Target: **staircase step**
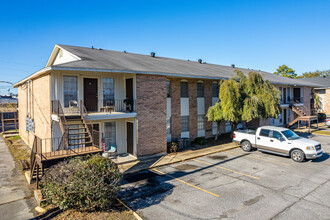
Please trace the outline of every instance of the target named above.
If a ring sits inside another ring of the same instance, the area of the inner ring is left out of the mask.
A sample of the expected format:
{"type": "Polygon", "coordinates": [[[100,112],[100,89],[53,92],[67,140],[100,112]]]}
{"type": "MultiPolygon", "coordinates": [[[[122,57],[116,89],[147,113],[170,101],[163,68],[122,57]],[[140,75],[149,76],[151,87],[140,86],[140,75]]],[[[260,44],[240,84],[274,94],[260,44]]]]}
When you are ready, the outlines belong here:
{"type": "Polygon", "coordinates": [[[89,136],[85,136],[83,137],[73,138],[69,138],[69,142],[71,140],[77,140],[86,139],[90,139],[90,137],[89,136]]]}
{"type": "Polygon", "coordinates": [[[91,144],[92,142],[93,141],[89,141],[87,142],[83,142],[71,144],[69,144],[69,146],[82,145],[91,144]]]}
{"type": "Polygon", "coordinates": [[[83,134],[87,134],[88,132],[86,130],[85,132],[80,132],[74,133],[70,133],[67,135],[74,135],[83,134]]]}
{"type": "Polygon", "coordinates": [[[79,130],[86,129],[86,127],[82,127],[72,128],[69,127],[68,129],[69,131],[72,130],[79,130]]]}

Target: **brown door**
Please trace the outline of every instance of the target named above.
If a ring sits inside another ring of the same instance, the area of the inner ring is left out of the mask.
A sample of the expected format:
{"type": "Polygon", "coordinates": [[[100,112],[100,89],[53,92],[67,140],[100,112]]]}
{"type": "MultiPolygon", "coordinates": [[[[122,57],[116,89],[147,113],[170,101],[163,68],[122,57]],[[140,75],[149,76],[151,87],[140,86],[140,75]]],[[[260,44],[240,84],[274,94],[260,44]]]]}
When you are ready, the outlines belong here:
{"type": "Polygon", "coordinates": [[[126,79],[126,98],[131,99],[133,99],[133,80],[131,77],[130,79],[126,79]]]}
{"type": "Polygon", "coordinates": [[[125,105],[126,103],[126,111],[128,111],[132,112],[133,110],[134,103],[133,98],[133,80],[131,77],[130,79],[126,79],[126,100],[127,98],[125,105]]]}
{"type": "Polygon", "coordinates": [[[89,78],[84,78],[84,103],[87,111],[91,112],[95,112],[98,111],[98,99],[97,92],[98,94],[97,83],[97,79],[89,78]]]}
{"type": "Polygon", "coordinates": [[[283,124],[286,125],[287,123],[287,111],[285,108],[283,111],[283,124]]]}
{"type": "Polygon", "coordinates": [[[283,103],[286,103],[286,88],[283,88],[283,103]]]}
{"type": "Polygon", "coordinates": [[[301,101],[300,98],[300,88],[294,88],[294,101],[296,101],[300,102],[301,101]]]}
{"type": "Polygon", "coordinates": [[[133,123],[127,122],[127,153],[132,154],[134,154],[133,147],[133,123]]]}

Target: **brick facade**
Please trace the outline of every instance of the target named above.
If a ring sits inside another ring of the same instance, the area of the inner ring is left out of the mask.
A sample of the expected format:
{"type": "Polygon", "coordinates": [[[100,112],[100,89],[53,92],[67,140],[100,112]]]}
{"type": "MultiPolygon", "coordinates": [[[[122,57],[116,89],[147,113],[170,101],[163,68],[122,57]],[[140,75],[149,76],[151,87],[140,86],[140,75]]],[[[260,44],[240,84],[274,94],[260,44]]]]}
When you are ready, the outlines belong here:
{"type": "Polygon", "coordinates": [[[180,80],[176,79],[172,79],[170,80],[171,84],[171,132],[172,140],[176,140],[176,139],[181,137],[181,114],[180,95],[180,80]]]}
{"type": "MultiPolygon", "coordinates": [[[[212,81],[208,80],[204,82],[204,92],[205,110],[205,114],[207,114],[209,107],[212,106],[212,81]]],[[[212,133],[212,122],[208,121],[207,117],[205,117],[205,137],[208,138],[213,136],[212,133]]]]}
{"type": "Polygon", "coordinates": [[[136,92],[137,102],[136,106],[137,110],[137,122],[138,126],[137,131],[137,156],[144,156],[162,153],[166,153],[166,141],[167,143],[166,134],[166,101],[167,97],[166,82],[166,76],[143,75],[137,74],[136,77],[136,92]]]}
{"type": "MultiPolygon", "coordinates": [[[[50,75],[47,75],[34,79],[29,83],[31,84],[26,83],[18,87],[18,92],[19,100],[18,98],[19,112],[19,133],[23,140],[31,147],[32,147],[34,139],[34,134],[39,137],[43,139],[51,138],[51,100],[50,95],[51,91],[50,86],[50,75]],[[30,115],[29,117],[33,119],[35,126],[34,133],[26,131],[26,118],[29,113],[30,115]]],[[[47,143],[43,151],[45,152],[51,150],[51,142],[47,143]]]]}
{"type": "Polygon", "coordinates": [[[198,117],[197,112],[197,80],[189,80],[188,82],[189,106],[189,138],[191,139],[195,139],[197,136],[197,121],[198,117]]]}

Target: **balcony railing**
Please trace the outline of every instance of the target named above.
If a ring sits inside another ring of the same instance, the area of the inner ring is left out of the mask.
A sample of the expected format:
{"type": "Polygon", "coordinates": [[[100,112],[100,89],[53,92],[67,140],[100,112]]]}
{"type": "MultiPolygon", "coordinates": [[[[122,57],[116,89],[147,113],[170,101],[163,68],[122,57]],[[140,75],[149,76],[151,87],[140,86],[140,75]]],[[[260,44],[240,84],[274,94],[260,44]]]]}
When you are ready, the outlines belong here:
{"type": "MultiPolygon", "coordinates": [[[[84,104],[86,109],[88,113],[99,112],[127,112],[125,113],[132,112],[136,112],[136,100],[134,99],[112,99],[108,100],[98,99],[84,99],[84,104]]],[[[81,102],[77,103],[79,102],[73,100],[69,102],[69,107],[65,108],[62,110],[61,108],[60,101],[58,100],[52,100],[52,113],[57,115],[62,113],[62,111],[66,114],[73,113],[79,113],[81,102]]]]}
{"type": "Polygon", "coordinates": [[[289,97],[286,97],[286,100],[282,95],[281,97],[281,104],[286,104],[299,103],[303,103],[303,97],[294,97],[293,99],[289,97]]]}
{"type": "Polygon", "coordinates": [[[88,112],[135,112],[136,110],[136,100],[132,99],[117,99],[105,100],[85,99],[84,104],[88,112]]]}

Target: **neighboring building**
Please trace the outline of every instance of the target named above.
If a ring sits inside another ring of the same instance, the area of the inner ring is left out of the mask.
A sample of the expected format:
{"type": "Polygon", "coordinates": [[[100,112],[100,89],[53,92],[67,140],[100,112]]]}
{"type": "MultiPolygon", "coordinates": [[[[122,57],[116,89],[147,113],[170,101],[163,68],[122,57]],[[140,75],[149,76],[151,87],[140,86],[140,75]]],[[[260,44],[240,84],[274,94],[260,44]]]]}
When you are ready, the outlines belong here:
{"type": "Polygon", "coordinates": [[[320,104],[320,111],[326,113],[326,114],[330,114],[330,77],[328,76],[323,76],[323,77],[303,78],[297,80],[297,81],[307,83],[311,83],[316,84],[314,90],[318,95],[319,96],[320,104]]]}
{"type": "MultiPolygon", "coordinates": [[[[122,52],[62,45],[55,45],[45,68],[36,72],[15,84],[18,88],[19,98],[19,125],[21,137],[31,146],[35,143],[44,152],[55,152],[64,149],[67,145],[75,153],[77,148],[88,146],[93,139],[93,144],[106,147],[117,146],[117,154],[128,153],[137,156],[161,155],[166,154],[167,142],[180,138],[213,137],[217,131],[216,123],[208,122],[205,115],[209,107],[218,101],[219,88],[218,84],[219,80],[230,78],[235,74],[234,70],[238,69],[246,74],[253,70],[205,63],[200,60],[198,62],[160,57],[152,53],[151,56],[122,52]],[[34,136],[38,137],[39,142],[35,142],[34,136]]],[[[310,112],[311,95],[312,87],[310,83],[301,82],[262,71],[256,71],[280,89],[282,93],[281,107],[282,111],[278,119],[253,120],[247,126],[274,125],[280,126],[287,124],[296,117],[290,106],[294,100],[294,106],[299,106],[308,116],[310,112]]],[[[230,124],[226,123],[221,126],[222,132],[230,132],[230,124]]]]}

